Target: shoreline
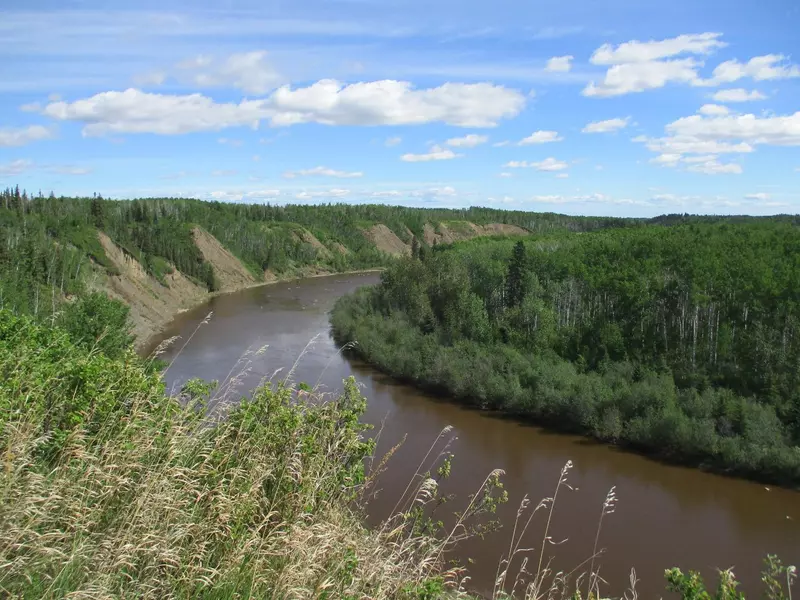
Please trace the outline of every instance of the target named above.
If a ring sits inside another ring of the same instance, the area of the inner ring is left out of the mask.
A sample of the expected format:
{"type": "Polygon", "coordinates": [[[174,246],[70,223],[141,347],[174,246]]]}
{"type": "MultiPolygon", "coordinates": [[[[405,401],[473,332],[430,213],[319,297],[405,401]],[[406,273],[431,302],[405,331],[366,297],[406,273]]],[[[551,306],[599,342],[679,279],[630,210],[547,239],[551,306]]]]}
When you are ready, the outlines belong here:
{"type": "Polygon", "coordinates": [[[214,298],[239,292],[245,290],[293,281],[342,275],[352,275],[382,272],[386,267],[371,268],[345,271],[322,272],[305,275],[294,275],[286,277],[277,276],[272,280],[259,282],[221,291],[209,292],[191,305],[171,313],[146,336],[135,341],[134,345],[135,351],[144,358],[154,350],[154,342],[179,315],[196,309],[214,298]],[[143,351],[150,350],[146,355],[143,351]]]}

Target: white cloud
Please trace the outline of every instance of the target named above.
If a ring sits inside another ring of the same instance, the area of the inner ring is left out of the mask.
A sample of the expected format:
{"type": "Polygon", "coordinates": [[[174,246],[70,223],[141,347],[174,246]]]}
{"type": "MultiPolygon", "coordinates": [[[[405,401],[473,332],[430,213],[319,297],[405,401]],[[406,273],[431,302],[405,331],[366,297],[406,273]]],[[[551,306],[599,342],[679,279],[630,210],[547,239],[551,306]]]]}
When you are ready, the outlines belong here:
{"type": "Polygon", "coordinates": [[[665,129],[674,136],[687,136],[704,142],[740,140],[745,146],[763,144],[785,146],[800,146],[800,110],[792,115],[780,116],[766,116],[760,117],[753,114],[732,115],[712,118],[697,115],[681,118],[667,125],[665,129]]]}
{"type": "Polygon", "coordinates": [[[724,106],[715,104],[705,104],[697,111],[701,114],[708,116],[722,116],[726,115],[730,112],[728,108],[724,106]]]}
{"type": "Polygon", "coordinates": [[[766,98],[766,96],[757,90],[748,91],[742,88],[735,88],[731,89],[721,90],[713,94],[712,98],[717,102],[743,102],[761,100],[766,98]]]}
{"type": "Polygon", "coordinates": [[[233,139],[222,137],[217,140],[217,142],[224,145],[228,145],[234,147],[240,147],[243,143],[243,141],[239,139],[233,139]]]}
{"type": "Polygon", "coordinates": [[[749,200],[766,201],[770,199],[770,195],[766,193],[761,192],[757,193],[745,194],[744,198],[749,200]]]}
{"type": "Polygon", "coordinates": [[[81,167],[73,165],[39,165],[27,159],[20,159],[4,164],[0,164],[0,176],[11,175],[19,175],[27,171],[36,169],[56,174],[65,175],[73,175],[77,176],[90,174],[92,169],[88,167],[81,167]]]}
{"type": "Polygon", "coordinates": [[[341,178],[359,178],[363,176],[363,172],[349,172],[336,170],[322,166],[318,166],[310,169],[306,169],[284,172],[283,177],[291,179],[298,177],[311,176],[319,176],[341,178]]]}
{"type": "Polygon", "coordinates": [[[223,169],[219,170],[213,170],[210,174],[215,177],[219,177],[232,176],[237,174],[238,172],[237,170],[227,169],[223,169]]]}
{"type": "Polygon", "coordinates": [[[268,190],[238,191],[212,191],[207,195],[214,200],[225,201],[260,200],[267,200],[276,198],[281,195],[281,191],[274,189],[266,189],[268,190]]]}
{"type": "Polygon", "coordinates": [[[34,141],[49,139],[54,137],[54,132],[49,128],[39,125],[31,125],[31,126],[19,128],[0,128],[0,147],[13,147],[22,146],[34,141]]]}
{"type": "Polygon", "coordinates": [[[33,161],[22,159],[18,159],[8,163],[0,164],[0,176],[13,175],[19,175],[26,171],[31,169],[34,165],[33,161]]]}
{"type": "Polygon", "coordinates": [[[457,158],[463,156],[462,154],[457,154],[449,149],[445,149],[437,145],[431,147],[429,152],[424,154],[418,154],[408,153],[401,156],[401,160],[407,162],[424,162],[438,160],[448,160],[457,158]]]}
{"type": "Polygon", "coordinates": [[[371,193],[370,196],[374,198],[389,198],[400,197],[406,194],[402,192],[397,190],[385,190],[381,191],[376,191],[371,193]]]}
{"type": "Polygon", "coordinates": [[[231,86],[252,94],[263,94],[273,89],[282,82],[282,77],[267,60],[267,53],[263,51],[254,51],[244,53],[232,54],[223,61],[219,62],[203,55],[178,64],[178,68],[189,74],[191,82],[200,87],[210,87],[231,86]]]}
{"type": "Polygon", "coordinates": [[[574,57],[570,55],[553,57],[548,60],[545,69],[546,71],[555,72],[569,72],[571,68],[571,62],[574,57]]]}
{"type": "Polygon", "coordinates": [[[82,122],[84,136],[97,136],[115,133],[138,133],[179,134],[200,131],[215,131],[230,127],[247,126],[256,128],[263,119],[275,127],[314,122],[329,125],[417,125],[436,122],[465,127],[492,127],[501,119],[516,116],[524,107],[525,97],[518,91],[486,83],[469,84],[447,83],[435,88],[417,90],[408,82],[386,80],[345,85],[334,80],[322,80],[304,88],[281,87],[266,98],[235,103],[218,103],[202,94],[174,95],[148,93],[135,89],[105,92],[72,103],[56,102],[48,104],[41,112],[54,119],[82,122]]]}
{"type": "Polygon", "coordinates": [[[646,90],[660,88],[671,82],[678,82],[696,85],[704,85],[698,74],[698,68],[704,64],[692,57],[674,58],[683,55],[706,55],[727,45],[720,40],[721,33],[706,32],[701,34],[687,34],[663,40],[652,40],[644,42],[635,40],[615,46],[606,43],[595,51],[590,60],[593,64],[609,66],[604,78],[599,84],[592,81],[583,89],[582,94],[589,97],[608,97],[641,92],[646,90]]]}
{"type": "Polygon", "coordinates": [[[688,166],[686,170],[693,172],[701,173],[709,175],[726,174],[742,174],[742,169],[741,165],[734,163],[721,163],[715,158],[704,162],[696,162],[688,166]]]}
{"type": "MultiPolygon", "coordinates": [[[[500,172],[498,176],[502,178],[509,178],[513,177],[513,174],[509,172],[500,172]]],[[[800,168],[796,169],[796,170],[800,171],[800,168]]]]}
{"type": "Polygon", "coordinates": [[[512,143],[508,140],[503,140],[505,141],[497,142],[492,144],[493,147],[504,147],[509,145],[512,143]]]}
{"type": "Polygon", "coordinates": [[[511,161],[502,166],[509,168],[532,168],[541,171],[559,171],[568,168],[568,163],[550,157],[539,162],[517,161],[511,161]]]}
{"type": "Polygon", "coordinates": [[[311,191],[305,191],[294,194],[295,199],[305,200],[324,197],[333,198],[342,198],[350,195],[350,190],[346,189],[338,189],[334,188],[329,190],[311,191]]]}
{"type": "Polygon", "coordinates": [[[631,141],[642,143],[651,151],[666,154],[713,154],[736,153],[748,153],[754,150],[753,146],[745,142],[733,143],[725,142],[714,139],[701,139],[694,135],[680,135],[658,138],[649,138],[645,136],[637,136],[631,141]]]}
{"type": "Polygon", "coordinates": [[[471,148],[486,143],[489,138],[484,135],[470,134],[462,137],[448,139],[445,144],[452,147],[460,147],[471,148]]]}
{"type": "Polygon", "coordinates": [[[697,70],[701,63],[691,58],[669,61],[637,62],[615,65],[609,68],[602,83],[591,82],[581,91],[582,95],[589,97],[610,97],[639,92],[663,87],[670,82],[692,83],[699,81],[697,70]]]}
{"type": "Polygon", "coordinates": [[[563,140],[563,137],[560,137],[557,131],[547,131],[541,130],[533,133],[529,136],[517,142],[519,146],[557,142],[563,140]]]}
{"type": "Polygon", "coordinates": [[[388,147],[393,147],[398,145],[402,142],[402,138],[398,136],[399,137],[391,137],[387,139],[386,140],[384,144],[388,147]]]}
{"type": "Polygon", "coordinates": [[[252,161],[255,162],[260,162],[261,158],[261,156],[259,155],[253,155],[252,157],[252,161]]]}
{"type": "Polygon", "coordinates": [[[614,132],[627,127],[630,121],[630,117],[626,117],[624,118],[616,118],[600,121],[588,123],[582,130],[583,133],[601,133],[614,132]]]}
{"type": "Polygon", "coordinates": [[[800,77],[800,66],[785,63],[788,57],[778,54],[767,55],[754,57],[744,64],[735,59],[723,62],[715,68],[710,79],[705,81],[703,85],[716,85],[735,82],[743,78],[751,78],[756,81],[760,81],[800,77]]]}
{"type": "Polygon", "coordinates": [[[663,40],[651,40],[645,42],[634,40],[621,44],[615,48],[610,44],[605,44],[595,51],[590,60],[593,64],[602,65],[617,65],[631,63],[647,63],[684,54],[706,55],[715,50],[727,46],[724,42],[720,41],[721,33],[706,32],[701,34],[686,34],[663,40]]]}
{"type": "Polygon", "coordinates": [[[561,179],[565,179],[569,177],[569,174],[567,173],[558,173],[554,176],[557,178],[561,179]]]}

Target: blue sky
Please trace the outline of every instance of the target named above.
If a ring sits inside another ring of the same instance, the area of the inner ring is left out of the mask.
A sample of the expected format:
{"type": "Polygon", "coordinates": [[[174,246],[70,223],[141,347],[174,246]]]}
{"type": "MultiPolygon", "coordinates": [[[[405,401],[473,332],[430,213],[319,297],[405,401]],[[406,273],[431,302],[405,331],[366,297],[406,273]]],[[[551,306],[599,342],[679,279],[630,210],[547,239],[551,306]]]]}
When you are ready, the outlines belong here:
{"type": "Polygon", "coordinates": [[[15,184],[36,191],[126,198],[159,195],[255,202],[377,202],[423,206],[484,206],[577,214],[646,216],[672,212],[773,214],[800,212],[800,9],[793,0],[645,2],[634,0],[540,2],[531,0],[293,0],[158,2],[4,0],[0,12],[0,187],[15,184]]]}

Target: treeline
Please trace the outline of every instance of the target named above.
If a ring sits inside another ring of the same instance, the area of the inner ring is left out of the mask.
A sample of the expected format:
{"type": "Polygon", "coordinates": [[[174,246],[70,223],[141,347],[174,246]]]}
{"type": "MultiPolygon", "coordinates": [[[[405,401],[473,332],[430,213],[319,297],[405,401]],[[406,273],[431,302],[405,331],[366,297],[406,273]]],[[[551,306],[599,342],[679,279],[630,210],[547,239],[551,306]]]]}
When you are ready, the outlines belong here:
{"type": "Polygon", "coordinates": [[[554,235],[527,241],[480,239],[420,254],[385,271],[381,285],[340,300],[331,319],[339,341],[358,341],[358,351],[377,366],[399,377],[442,390],[484,408],[502,410],[607,441],[628,445],[665,458],[790,485],[800,484],[800,233],[788,218],[776,218],[613,229],[580,235],[554,235]]]}
{"type": "Polygon", "coordinates": [[[63,298],[85,294],[88,278],[99,268],[117,275],[98,238],[98,231],[103,231],[127,254],[141,263],[147,272],[162,282],[174,267],[211,292],[218,288],[211,265],[205,261],[193,240],[192,231],[197,224],[211,233],[261,280],[266,269],[279,276],[299,272],[308,267],[339,271],[385,266],[393,260],[365,238],[363,230],[377,223],[385,224],[409,244],[413,235],[421,239],[425,223],[466,220],[478,223],[513,223],[534,232],[581,231],[634,224],[624,219],[575,217],[475,208],[460,210],[423,209],[375,205],[274,206],[269,204],[237,204],[174,198],[160,198],[113,201],[98,196],[77,198],[41,194],[31,195],[17,187],[0,191],[0,307],[41,317],[51,315],[63,298]],[[303,231],[311,232],[327,249],[313,246],[303,231]]]}

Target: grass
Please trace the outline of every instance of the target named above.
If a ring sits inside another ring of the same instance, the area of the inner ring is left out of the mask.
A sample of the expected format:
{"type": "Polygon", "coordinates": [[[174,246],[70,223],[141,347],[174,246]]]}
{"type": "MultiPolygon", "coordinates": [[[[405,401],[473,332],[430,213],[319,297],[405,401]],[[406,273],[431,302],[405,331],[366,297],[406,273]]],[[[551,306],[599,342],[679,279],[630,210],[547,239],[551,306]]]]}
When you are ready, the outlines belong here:
{"type": "MultiPolygon", "coordinates": [[[[293,386],[291,370],[281,381],[267,381],[243,399],[235,394],[235,374],[219,386],[195,380],[184,386],[177,398],[165,395],[163,381],[131,353],[117,361],[75,346],[59,331],[0,315],[0,598],[149,598],[202,599],[275,598],[427,600],[468,597],[466,571],[444,560],[455,544],[491,525],[481,524],[506,497],[497,470],[490,473],[451,526],[437,521],[437,511],[447,503],[439,494],[439,483],[449,475],[451,432],[446,428],[432,445],[400,498],[391,518],[372,530],[363,525],[363,510],[394,451],[372,464],[373,445],[360,421],[366,403],[352,377],[338,395],[324,395],[302,384],[293,386]]],[[[493,600],[515,597],[527,600],[599,598],[601,582],[596,561],[603,518],[613,511],[616,499],[612,489],[602,507],[592,556],[569,573],[551,571],[545,549],[553,543],[549,525],[560,495],[569,485],[570,462],[561,472],[553,494],[532,508],[527,498],[520,505],[506,555],[500,559],[493,600]],[[524,548],[522,541],[536,513],[548,515],[543,537],[536,548],[524,548]]],[[[689,600],[734,599],[734,578],[726,571],[717,596],[708,595],[697,575],[668,572],[670,587],[689,600]]],[[[767,586],[773,600],[790,599],[793,569],[772,564],[767,586]]],[[[632,572],[629,600],[635,600],[635,576],[632,572]]]]}

